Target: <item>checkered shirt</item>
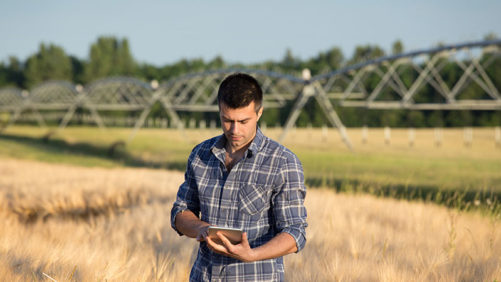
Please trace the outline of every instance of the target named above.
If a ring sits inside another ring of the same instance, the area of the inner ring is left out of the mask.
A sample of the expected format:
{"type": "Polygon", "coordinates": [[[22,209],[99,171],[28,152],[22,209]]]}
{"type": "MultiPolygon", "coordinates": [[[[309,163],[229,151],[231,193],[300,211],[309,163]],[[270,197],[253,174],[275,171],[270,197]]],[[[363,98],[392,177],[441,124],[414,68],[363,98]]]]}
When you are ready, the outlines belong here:
{"type": "MultiPolygon", "coordinates": [[[[223,135],[212,138],[196,146],[189,157],[184,182],[180,187],[171,212],[171,225],[181,235],[175,226],[175,217],[180,212],[189,210],[206,222],[212,225],[242,229],[248,235],[249,245],[253,248],[263,245],[279,233],[286,232],[295,239],[298,252],[306,243],[305,232],[307,216],[304,201],[306,193],[302,166],[297,157],[288,149],[265,136],[258,128],[254,139],[241,160],[228,172],[225,166],[225,147],[226,139],[223,135]]],[[[247,263],[212,252],[205,242],[201,242],[195,262],[190,275],[190,281],[283,281],[284,277],[283,257],[247,263]]]]}

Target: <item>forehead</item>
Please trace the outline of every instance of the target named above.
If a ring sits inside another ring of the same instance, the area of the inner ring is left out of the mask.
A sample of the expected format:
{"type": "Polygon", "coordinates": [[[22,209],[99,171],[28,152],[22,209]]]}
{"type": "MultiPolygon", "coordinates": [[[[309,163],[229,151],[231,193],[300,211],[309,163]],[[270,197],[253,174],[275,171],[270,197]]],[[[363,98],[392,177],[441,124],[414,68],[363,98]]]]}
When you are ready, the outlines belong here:
{"type": "Polygon", "coordinates": [[[241,120],[251,118],[257,116],[255,109],[255,104],[253,100],[250,104],[244,107],[238,108],[232,108],[228,107],[225,103],[220,103],[219,112],[220,110],[220,115],[225,118],[233,120],[241,120]]]}

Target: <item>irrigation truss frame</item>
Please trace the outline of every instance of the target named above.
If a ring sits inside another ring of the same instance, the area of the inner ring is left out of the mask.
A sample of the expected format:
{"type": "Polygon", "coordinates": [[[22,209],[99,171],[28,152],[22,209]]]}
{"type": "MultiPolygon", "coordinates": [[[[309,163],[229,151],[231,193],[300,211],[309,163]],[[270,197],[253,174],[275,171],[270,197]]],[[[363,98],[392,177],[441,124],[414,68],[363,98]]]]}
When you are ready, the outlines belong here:
{"type": "Polygon", "coordinates": [[[331,125],[338,128],[342,139],[348,147],[352,147],[344,126],[334,107],[358,107],[370,109],[460,110],[501,110],[501,94],[487,69],[494,63],[499,64],[501,56],[501,40],[491,40],[443,46],[379,58],[352,65],[330,72],[312,77],[308,70],[304,70],[301,77],[263,70],[241,69],[228,69],[209,71],[173,78],[159,85],[155,82],[146,83],[135,78],[117,77],[98,80],[85,87],[62,81],[52,81],[41,84],[29,92],[14,88],[0,88],[0,112],[10,112],[11,116],[0,132],[13,123],[26,111],[32,111],[39,124],[45,126],[44,111],[65,111],[58,128],[62,130],[68,125],[78,108],[87,109],[98,127],[105,128],[100,112],[107,111],[126,111],[139,113],[128,141],[129,143],[142,126],[155,103],[160,103],[167,113],[172,125],[182,130],[183,124],[179,116],[179,112],[218,112],[217,92],[220,82],[230,73],[243,72],[253,75],[260,83],[263,89],[265,108],[281,108],[288,104],[293,104],[280,137],[281,142],[293,126],[307,102],[312,98],[316,100],[331,125]],[[463,72],[455,78],[444,78],[440,71],[452,64],[463,72]],[[465,94],[470,86],[482,89],[484,96],[480,98],[469,98],[465,94]],[[425,87],[437,94],[430,100],[422,97],[422,91],[425,87]]]}

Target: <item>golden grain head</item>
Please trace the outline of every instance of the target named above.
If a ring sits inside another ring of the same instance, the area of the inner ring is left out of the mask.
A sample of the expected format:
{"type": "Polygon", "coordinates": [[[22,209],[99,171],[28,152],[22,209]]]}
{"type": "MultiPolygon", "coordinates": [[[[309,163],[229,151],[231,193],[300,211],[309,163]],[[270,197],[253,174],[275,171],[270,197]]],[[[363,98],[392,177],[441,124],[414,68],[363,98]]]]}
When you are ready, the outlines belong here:
{"type": "MultiPolygon", "coordinates": [[[[197,243],[184,237],[179,237],[170,227],[170,209],[179,185],[183,180],[183,173],[145,169],[106,169],[70,167],[7,159],[0,161],[0,184],[10,189],[0,189],[0,257],[0,277],[9,281],[24,280],[47,280],[43,273],[59,281],[75,280],[82,281],[153,281],[187,281],[197,243]]],[[[306,248],[298,254],[286,256],[286,280],[291,281],[330,281],[344,280],[381,281],[476,280],[493,281],[501,276],[501,225],[498,218],[488,218],[474,213],[456,212],[428,203],[407,202],[393,199],[382,199],[367,195],[337,194],[327,189],[309,189],[306,201],[309,218],[306,248]]]]}

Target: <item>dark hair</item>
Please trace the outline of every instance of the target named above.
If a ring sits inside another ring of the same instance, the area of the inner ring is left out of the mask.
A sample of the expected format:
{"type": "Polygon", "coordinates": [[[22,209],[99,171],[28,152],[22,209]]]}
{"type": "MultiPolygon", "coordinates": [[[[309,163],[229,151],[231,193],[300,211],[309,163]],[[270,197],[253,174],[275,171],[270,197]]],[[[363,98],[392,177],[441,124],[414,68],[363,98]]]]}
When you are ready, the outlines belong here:
{"type": "Polygon", "coordinates": [[[218,104],[222,102],[229,107],[235,109],[245,107],[249,105],[253,101],[255,102],[256,112],[261,108],[263,96],[262,90],[259,84],[255,78],[247,74],[241,73],[235,73],[225,78],[221,83],[218,92],[218,104]]]}

